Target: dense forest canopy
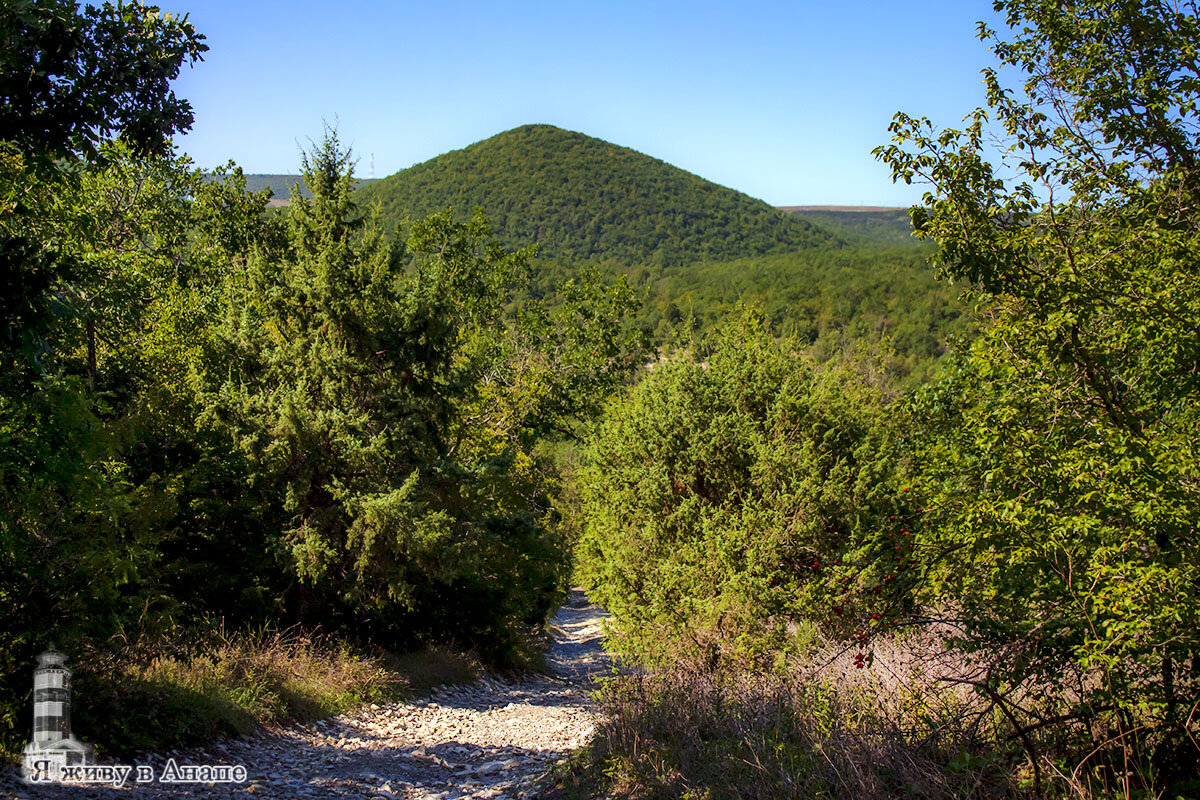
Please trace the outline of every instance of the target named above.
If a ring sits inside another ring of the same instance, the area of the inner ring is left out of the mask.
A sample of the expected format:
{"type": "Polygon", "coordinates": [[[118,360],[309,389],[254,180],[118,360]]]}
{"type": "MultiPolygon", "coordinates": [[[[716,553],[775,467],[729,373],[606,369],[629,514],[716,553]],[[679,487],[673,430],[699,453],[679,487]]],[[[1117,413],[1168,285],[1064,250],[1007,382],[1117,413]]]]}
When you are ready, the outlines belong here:
{"type": "Polygon", "coordinates": [[[648,292],[641,316],[662,342],[670,341],[672,326],[689,319],[699,331],[714,328],[742,304],[761,308],[773,333],[797,339],[819,361],[839,360],[865,348],[873,351],[885,376],[881,382],[896,390],[922,381],[957,337],[971,336],[975,323],[958,299],[962,284],[938,282],[927,267],[928,247],[870,245],[811,250],[717,263],[695,263],[660,271],[632,270],[631,281],[648,292]]]}

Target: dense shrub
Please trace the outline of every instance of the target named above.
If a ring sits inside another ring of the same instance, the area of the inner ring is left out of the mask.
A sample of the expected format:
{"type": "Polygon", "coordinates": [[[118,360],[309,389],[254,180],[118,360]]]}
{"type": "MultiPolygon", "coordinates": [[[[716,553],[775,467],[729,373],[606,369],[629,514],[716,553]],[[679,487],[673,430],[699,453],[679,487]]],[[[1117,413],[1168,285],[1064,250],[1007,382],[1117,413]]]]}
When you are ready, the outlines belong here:
{"type": "Polygon", "coordinates": [[[741,633],[747,654],[785,645],[786,632],[814,615],[831,616],[819,599],[826,574],[873,532],[890,499],[894,465],[875,396],[846,372],[819,369],[790,342],[774,340],[759,313],[745,312],[731,319],[706,340],[666,361],[611,404],[590,442],[581,481],[583,532],[579,549],[582,572],[596,599],[613,612],[621,646],[652,659],[676,641],[694,639],[694,631],[716,628],[741,633]]]}

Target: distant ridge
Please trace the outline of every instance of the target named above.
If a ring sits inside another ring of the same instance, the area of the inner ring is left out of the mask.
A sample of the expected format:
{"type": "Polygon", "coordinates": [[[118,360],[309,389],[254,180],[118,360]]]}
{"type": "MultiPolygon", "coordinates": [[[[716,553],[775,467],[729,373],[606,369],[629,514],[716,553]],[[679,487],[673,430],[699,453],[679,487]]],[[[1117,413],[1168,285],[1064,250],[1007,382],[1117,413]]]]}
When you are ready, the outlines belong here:
{"type": "Polygon", "coordinates": [[[696,261],[718,261],[840,244],[840,239],[810,222],[777,209],[762,201],[708,181],[653,157],[588,136],[547,125],[526,125],[442,155],[361,188],[359,203],[379,202],[387,223],[396,224],[447,208],[464,217],[476,206],[483,208],[499,238],[511,247],[537,243],[540,255],[558,260],[672,264],[696,261]]]}
{"type": "Polygon", "coordinates": [[[779,210],[787,212],[824,211],[845,212],[872,212],[905,211],[908,207],[862,206],[858,205],[852,206],[826,205],[798,205],[796,206],[775,206],[779,210]]]}
{"type": "MultiPolygon", "coordinates": [[[[268,204],[274,207],[288,205],[292,195],[292,186],[299,184],[303,196],[310,198],[311,194],[304,185],[303,176],[298,174],[273,174],[247,173],[243,175],[246,181],[246,190],[250,192],[257,192],[269,188],[272,192],[272,198],[268,204]]],[[[358,178],[355,185],[360,187],[374,180],[358,178]]]]}
{"type": "Polygon", "coordinates": [[[853,206],[785,206],[777,208],[832,232],[847,242],[860,245],[916,246],[922,244],[913,234],[912,224],[907,207],[853,206]]]}

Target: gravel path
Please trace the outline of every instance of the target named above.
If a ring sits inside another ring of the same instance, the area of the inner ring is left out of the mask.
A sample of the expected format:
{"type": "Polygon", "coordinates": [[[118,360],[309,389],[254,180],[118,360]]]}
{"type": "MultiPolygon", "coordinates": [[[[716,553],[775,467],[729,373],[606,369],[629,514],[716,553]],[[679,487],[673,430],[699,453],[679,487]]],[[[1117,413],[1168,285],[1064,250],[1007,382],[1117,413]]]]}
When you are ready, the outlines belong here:
{"type": "Polygon", "coordinates": [[[601,646],[603,611],[588,601],[581,590],[572,590],[570,601],[551,620],[552,643],[548,655],[550,674],[506,680],[488,676],[471,685],[442,688],[420,702],[363,707],[355,712],[310,725],[297,725],[142,760],[160,774],[168,756],[179,765],[245,765],[248,780],[241,784],[135,784],[131,777],[125,787],[26,786],[18,777],[0,775],[0,797],[31,798],[114,798],[145,800],[192,797],[297,800],[305,798],[511,798],[533,797],[533,787],[549,766],[590,740],[596,718],[588,693],[592,678],[608,668],[601,646]]]}

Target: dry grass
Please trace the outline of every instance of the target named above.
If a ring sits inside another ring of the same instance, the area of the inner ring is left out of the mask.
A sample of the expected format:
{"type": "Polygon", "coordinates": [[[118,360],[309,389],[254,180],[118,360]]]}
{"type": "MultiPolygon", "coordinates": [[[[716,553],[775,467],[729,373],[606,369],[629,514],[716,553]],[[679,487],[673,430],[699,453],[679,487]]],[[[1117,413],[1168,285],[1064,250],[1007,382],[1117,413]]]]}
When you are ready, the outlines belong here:
{"type": "Polygon", "coordinates": [[[979,691],[972,683],[986,685],[989,661],[982,656],[970,658],[951,648],[937,629],[926,629],[874,640],[868,665],[855,666],[856,647],[813,641],[804,655],[764,671],[739,664],[720,635],[695,640],[696,650],[654,669],[633,669],[611,680],[602,693],[608,714],[588,755],[554,778],[555,797],[589,797],[596,786],[607,797],[772,800],[790,798],[916,798],[951,800],[1034,797],[1097,800],[1103,798],[1158,800],[1199,796],[1200,776],[1187,774],[1187,766],[1172,777],[1151,769],[1148,747],[1137,758],[1118,746],[1102,715],[1076,719],[1069,712],[1077,699],[1067,675],[1056,685],[1026,686],[999,699],[994,691],[979,691]]]}
{"type": "Polygon", "coordinates": [[[610,715],[596,747],[618,797],[840,798],[844,797],[997,798],[1023,792],[1013,773],[1022,756],[1019,746],[997,748],[996,720],[971,692],[936,680],[948,656],[931,638],[907,638],[878,643],[871,668],[855,668],[852,653],[823,647],[789,668],[766,673],[680,662],[665,670],[622,676],[604,692],[610,715]]]}
{"type": "Polygon", "coordinates": [[[478,668],[471,658],[438,648],[401,656],[361,653],[332,639],[298,631],[229,634],[219,630],[201,639],[172,645],[122,642],[107,650],[93,652],[80,659],[76,675],[76,728],[105,752],[116,753],[161,749],[203,741],[222,734],[243,734],[256,727],[291,720],[313,720],[339,713],[362,703],[385,702],[420,696],[439,684],[472,681],[478,668]]]}

